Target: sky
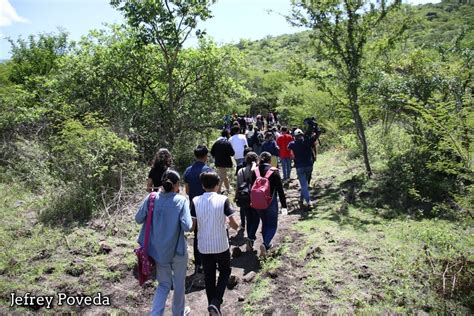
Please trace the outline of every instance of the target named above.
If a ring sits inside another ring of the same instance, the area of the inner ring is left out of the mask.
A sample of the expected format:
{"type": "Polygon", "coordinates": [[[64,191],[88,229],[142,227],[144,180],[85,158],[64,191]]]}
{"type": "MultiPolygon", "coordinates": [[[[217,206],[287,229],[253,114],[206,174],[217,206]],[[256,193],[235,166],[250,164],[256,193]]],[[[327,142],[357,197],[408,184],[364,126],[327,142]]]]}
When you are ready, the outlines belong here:
{"type": "MultiPolygon", "coordinates": [[[[6,37],[15,40],[19,37],[26,38],[31,34],[46,33],[55,33],[59,27],[69,33],[70,39],[77,40],[91,29],[105,28],[104,23],[124,23],[123,19],[118,11],[111,7],[108,0],[0,0],[0,60],[10,58],[10,45],[6,37]]],[[[291,0],[219,0],[210,7],[215,17],[199,25],[218,43],[238,42],[241,38],[253,40],[260,39],[268,35],[278,35],[298,32],[303,29],[290,26],[282,15],[289,13],[291,0]]],[[[404,3],[419,4],[431,2],[435,3],[441,0],[404,0],[404,3]]],[[[190,39],[191,45],[194,39],[190,39]]]]}

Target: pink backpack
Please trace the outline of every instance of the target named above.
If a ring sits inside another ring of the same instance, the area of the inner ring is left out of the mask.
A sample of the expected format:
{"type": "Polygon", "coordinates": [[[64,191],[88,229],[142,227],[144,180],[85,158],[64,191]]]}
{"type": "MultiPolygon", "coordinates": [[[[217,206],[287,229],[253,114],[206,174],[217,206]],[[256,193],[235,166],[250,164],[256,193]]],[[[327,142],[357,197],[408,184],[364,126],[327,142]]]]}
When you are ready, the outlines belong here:
{"type": "Polygon", "coordinates": [[[267,172],[264,177],[261,177],[259,167],[255,168],[256,179],[251,189],[250,196],[251,207],[255,209],[261,210],[266,209],[270,206],[272,200],[272,196],[271,194],[269,177],[272,175],[275,170],[274,168],[270,168],[267,172]]]}

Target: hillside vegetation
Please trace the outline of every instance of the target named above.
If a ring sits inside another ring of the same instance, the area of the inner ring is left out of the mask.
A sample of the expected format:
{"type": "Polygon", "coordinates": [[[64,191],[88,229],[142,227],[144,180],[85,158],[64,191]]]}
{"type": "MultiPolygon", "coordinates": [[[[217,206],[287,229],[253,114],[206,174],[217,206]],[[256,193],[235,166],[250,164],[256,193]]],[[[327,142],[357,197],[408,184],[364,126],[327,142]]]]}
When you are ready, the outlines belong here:
{"type": "MultiPolygon", "coordinates": [[[[262,313],[443,313],[468,314],[474,311],[474,241],[473,237],[474,195],[474,113],[473,109],[474,5],[460,2],[444,2],[419,6],[396,5],[384,14],[382,9],[358,14],[354,24],[365,31],[357,58],[357,70],[351,79],[345,52],[321,40],[327,29],[306,29],[296,33],[219,47],[201,32],[198,21],[210,18],[211,5],[181,4],[187,8],[165,17],[142,12],[158,12],[159,1],[142,2],[150,11],[126,11],[119,6],[126,0],[110,2],[126,16],[127,24],[89,32],[76,42],[69,40],[67,33],[39,34],[11,41],[12,58],[0,64],[0,188],[1,196],[0,313],[48,312],[37,306],[29,310],[9,307],[11,292],[44,294],[62,292],[77,295],[101,292],[113,296],[114,302],[110,308],[88,310],[93,313],[122,311],[135,314],[146,311],[151,301],[152,287],[139,291],[132,274],[136,259],[132,252],[139,227],[133,223],[133,213],[145,194],[145,182],[149,164],[158,148],[167,147],[172,152],[176,169],[181,171],[194,160],[192,150],[197,144],[212,145],[227,113],[265,114],[277,110],[281,121],[290,127],[302,127],[305,117],[315,116],[326,132],[322,135],[312,185],[312,195],[317,204],[307,213],[292,205],[285,229],[274,255],[260,263],[259,273],[254,284],[242,288],[245,302],[229,302],[228,310],[249,314],[262,313]],[[199,47],[185,48],[175,18],[188,17],[183,27],[200,35],[199,47]]],[[[334,34],[350,48],[350,37],[346,34],[348,20],[342,16],[334,34]]],[[[55,307],[54,312],[85,311],[88,307],[55,307]]],[[[339,14],[335,8],[314,2],[329,13],[339,14]]],[[[309,8],[295,6],[310,22],[309,8]]],[[[288,18],[298,23],[297,14],[288,18]]]]}

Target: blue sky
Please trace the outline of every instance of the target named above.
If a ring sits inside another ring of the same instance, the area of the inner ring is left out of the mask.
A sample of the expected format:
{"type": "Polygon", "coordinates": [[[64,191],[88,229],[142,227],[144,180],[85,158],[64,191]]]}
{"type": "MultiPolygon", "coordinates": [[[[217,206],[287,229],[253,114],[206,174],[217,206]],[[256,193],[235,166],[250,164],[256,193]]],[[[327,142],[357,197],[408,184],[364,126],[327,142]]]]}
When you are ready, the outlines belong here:
{"type": "MultiPolygon", "coordinates": [[[[70,38],[75,40],[86,34],[90,30],[96,28],[104,28],[103,23],[123,23],[120,13],[111,7],[108,0],[0,0],[0,60],[9,58],[10,44],[4,37],[9,37],[15,40],[20,36],[24,38],[31,34],[56,32],[59,26],[70,34],[70,38]]],[[[280,14],[286,14],[290,8],[290,0],[218,0],[218,2],[211,6],[214,18],[201,25],[214,40],[219,43],[237,42],[240,38],[253,39],[259,39],[269,35],[277,35],[301,31],[301,29],[291,27],[280,14]],[[273,13],[267,11],[272,9],[273,13]]],[[[409,0],[408,2],[414,4],[433,2],[439,2],[439,0],[409,0]]]]}

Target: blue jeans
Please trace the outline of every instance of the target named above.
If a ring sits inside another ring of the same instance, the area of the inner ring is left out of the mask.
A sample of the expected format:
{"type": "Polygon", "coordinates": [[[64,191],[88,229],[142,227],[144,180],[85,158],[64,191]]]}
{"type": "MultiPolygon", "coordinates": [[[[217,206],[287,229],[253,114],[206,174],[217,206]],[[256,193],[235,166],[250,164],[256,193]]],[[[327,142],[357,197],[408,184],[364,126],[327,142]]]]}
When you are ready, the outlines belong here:
{"type": "Polygon", "coordinates": [[[270,248],[271,242],[276,233],[277,229],[278,219],[278,208],[277,195],[275,191],[272,201],[270,205],[267,209],[263,210],[258,210],[258,213],[261,219],[262,223],[262,235],[264,244],[267,249],[270,248]]]}
{"type": "Polygon", "coordinates": [[[296,168],[296,170],[301,189],[301,192],[300,199],[304,199],[305,201],[309,203],[310,201],[309,189],[308,180],[311,176],[313,170],[313,166],[310,166],[306,167],[296,168]]]}
{"type": "Polygon", "coordinates": [[[172,308],[172,315],[184,315],[185,303],[185,282],[187,267],[187,254],[184,256],[175,256],[170,264],[159,264],[158,262],[156,266],[157,270],[157,279],[159,284],[156,290],[150,315],[164,315],[166,301],[172,285],[174,289],[172,308]]]}
{"type": "Polygon", "coordinates": [[[283,180],[287,180],[290,178],[291,168],[291,158],[282,158],[281,161],[283,172],[283,180]]]}

